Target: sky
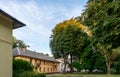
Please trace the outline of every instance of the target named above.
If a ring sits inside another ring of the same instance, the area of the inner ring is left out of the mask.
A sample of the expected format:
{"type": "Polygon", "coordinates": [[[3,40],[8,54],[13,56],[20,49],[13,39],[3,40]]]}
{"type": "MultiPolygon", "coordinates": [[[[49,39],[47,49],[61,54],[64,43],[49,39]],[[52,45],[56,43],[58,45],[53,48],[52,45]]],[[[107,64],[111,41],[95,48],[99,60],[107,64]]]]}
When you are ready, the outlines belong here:
{"type": "Polygon", "coordinates": [[[28,45],[30,45],[30,48],[27,49],[34,51],[51,55],[51,51],[49,46],[50,36],[52,34],[52,30],[56,25],[57,24],[64,21],[65,20],[69,20],[70,18],[80,16],[83,11],[85,8],[85,7],[87,0],[0,0],[0,9],[4,10],[6,12],[20,21],[26,24],[26,26],[18,29],[13,30],[13,37],[14,35],[17,39],[22,40],[28,45]]]}

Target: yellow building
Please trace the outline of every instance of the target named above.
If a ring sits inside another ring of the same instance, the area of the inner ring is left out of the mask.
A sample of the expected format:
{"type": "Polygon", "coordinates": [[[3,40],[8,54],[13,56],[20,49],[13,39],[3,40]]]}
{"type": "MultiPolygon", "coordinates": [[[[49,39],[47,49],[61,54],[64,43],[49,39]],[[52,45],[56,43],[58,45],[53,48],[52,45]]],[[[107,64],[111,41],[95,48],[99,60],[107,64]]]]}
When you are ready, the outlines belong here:
{"type": "Polygon", "coordinates": [[[13,55],[15,59],[22,59],[30,62],[30,64],[31,62],[34,67],[34,71],[44,73],[54,73],[59,72],[59,64],[60,64],[57,60],[52,57],[49,56],[42,53],[37,53],[39,52],[32,51],[25,49],[23,49],[18,47],[14,49],[13,50],[13,55]]]}
{"type": "Polygon", "coordinates": [[[0,77],[12,77],[12,51],[11,53],[12,49],[12,41],[13,39],[12,34],[12,30],[20,27],[25,26],[25,24],[24,24],[8,14],[2,10],[0,8],[0,77]]]}

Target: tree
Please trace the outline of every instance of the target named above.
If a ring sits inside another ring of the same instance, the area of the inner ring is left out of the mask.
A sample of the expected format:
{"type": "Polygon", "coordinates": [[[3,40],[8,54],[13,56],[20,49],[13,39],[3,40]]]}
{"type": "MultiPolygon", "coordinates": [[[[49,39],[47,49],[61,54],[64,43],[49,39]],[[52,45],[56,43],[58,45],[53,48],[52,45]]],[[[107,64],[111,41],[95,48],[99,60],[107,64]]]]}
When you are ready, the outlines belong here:
{"type": "MultiPolygon", "coordinates": [[[[83,31],[87,31],[87,27],[84,26],[78,22],[74,19],[69,19],[71,20],[67,20],[61,23],[57,24],[55,28],[54,27],[53,32],[51,37],[50,44],[51,50],[55,58],[62,57],[64,58],[64,62],[66,65],[68,56],[69,54],[71,57],[71,64],[72,62],[73,53],[74,55],[76,52],[80,52],[82,48],[82,45],[83,47],[85,41],[85,37],[83,37],[88,35],[83,31]]],[[[88,30],[89,31],[88,34],[91,35],[91,32],[88,30]]],[[[64,69],[65,71],[65,68],[64,69]]]]}
{"type": "Polygon", "coordinates": [[[119,15],[120,9],[119,0],[89,0],[87,4],[86,8],[84,12],[80,18],[80,19],[84,25],[90,26],[88,27],[92,30],[93,34],[92,39],[93,39],[92,43],[95,48],[99,49],[100,53],[104,56],[106,60],[107,72],[109,75],[110,73],[110,69],[111,65],[113,62],[115,58],[116,57],[111,57],[117,52],[114,52],[114,49],[118,48],[120,46],[120,42],[117,41],[120,39],[120,21],[119,17],[120,19],[120,13],[119,15]]]}
{"type": "Polygon", "coordinates": [[[13,46],[13,48],[19,47],[22,48],[30,47],[30,46],[25,44],[22,40],[19,40],[14,37],[13,46]]]}
{"type": "Polygon", "coordinates": [[[84,43],[84,45],[81,50],[82,50],[79,55],[80,59],[81,69],[85,69],[90,71],[88,72],[91,72],[95,69],[102,70],[100,71],[105,71],[106,66],[104,65],[105,61],[104,57],[100,54],[101,53],[97,51],[92,47],[91,42],[92,41],[88,40],[84,43]]]}

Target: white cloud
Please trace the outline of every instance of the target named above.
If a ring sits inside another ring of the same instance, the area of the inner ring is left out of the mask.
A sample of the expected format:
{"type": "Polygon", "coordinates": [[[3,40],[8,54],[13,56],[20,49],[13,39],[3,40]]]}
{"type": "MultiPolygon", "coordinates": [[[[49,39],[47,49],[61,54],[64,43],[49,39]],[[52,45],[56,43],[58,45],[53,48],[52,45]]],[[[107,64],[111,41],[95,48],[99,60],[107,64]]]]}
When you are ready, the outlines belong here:
{"type": "Polygon", "coordinates": [[[55,6],[51,4],[49,5],[41,5],[33,0],[28,1],[21,3],[18,2],[20,1],[11,1],[11,0],[6,3],[5,1],[0,1],[0,8],[2,9],[19,20],[23,22],[28,26],[26,27],[24,27],[17,30],[14,30],[14,36],[18,37],[17,38],[22,40],[26,42],[26,43],[31,45],[31,49],[33,50],[42,51],[50,53],[49,43],[49,39],[51,32],[51,31],[57,23],[64,21],[66,19],[70,19],[68,18],[79,16],[81,12],[82,8],[78,6],[73,7],[69,9],[64,6],[55,6]]]}

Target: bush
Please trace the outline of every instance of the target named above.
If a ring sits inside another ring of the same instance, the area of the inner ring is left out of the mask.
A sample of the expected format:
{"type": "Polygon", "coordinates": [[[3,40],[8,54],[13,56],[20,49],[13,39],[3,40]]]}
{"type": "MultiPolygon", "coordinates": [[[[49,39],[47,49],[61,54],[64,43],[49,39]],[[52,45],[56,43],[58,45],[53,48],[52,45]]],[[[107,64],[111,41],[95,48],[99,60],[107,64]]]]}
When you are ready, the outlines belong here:
{"type": "Polygon", "coordinates": [[[20,59],[15,59],[17,60],[13,59],[13,71],[23,72],[26,71],[33,71],[33,65],[31,65],[31,63],[27,61],[20,59]]]}
{"type": "Polygon", "coordinates": [[[37,73],[28,71],[24,72],[15,72],[14,70],[13,75],[13,77],[45,77],[47,76],[43,73],[37,73]]]}
{"type": "Polygon", "coordinates": [[[41,73],[29,72],[25,72],[21,74],[20,73],[20,77],[46,77],[45,74],[41,73]]]}
{"type": "Polygon", "coordinates": [[[13,77],[20,77],[19,74],[21,72],[15,71],[13,71],[13,75],[12,73],[13,77]]]}
{"type": "Polygon", "coordinates": [[[77,69],[77,71],[80,71],[81,70],[81,66],[80,62],[73,62],[73,63],[69,65],[71,67],[77,69]]]}
{"type": "Polygon", "coordinates": [[[111,73],[116,73],[116,70],[113,68],[110,69],[111,73]]]}
{"type": "Polygon", "coordinates": [[[15,59],[17,60],[13,59],[13,77],[46,77],[46,75],[42,73],[37,73],[33,72],[33,65],[30,65],[32,64],[27,61],[20,59],[15,59]]]}

